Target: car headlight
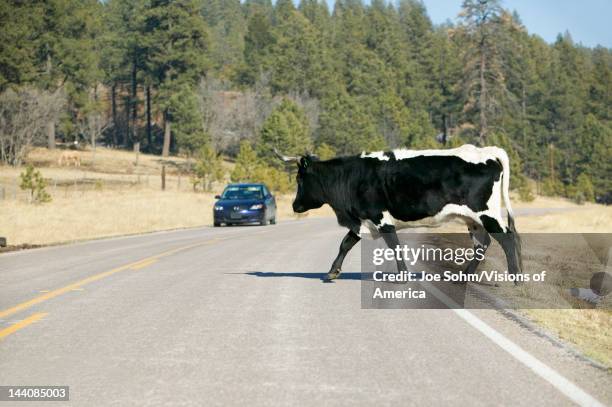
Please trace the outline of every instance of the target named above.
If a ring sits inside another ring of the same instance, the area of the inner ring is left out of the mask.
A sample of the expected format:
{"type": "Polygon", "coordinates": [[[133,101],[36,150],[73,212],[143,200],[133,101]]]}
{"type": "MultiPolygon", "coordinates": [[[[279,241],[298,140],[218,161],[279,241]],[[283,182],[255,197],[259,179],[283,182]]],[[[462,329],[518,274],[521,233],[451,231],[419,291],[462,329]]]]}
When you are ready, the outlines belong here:
{"type": "Polygon", "coordinates": [[[263,208],[263,204],[255,204],[250,207],[250,210],[254,210],[261,209],[263,208]]]}
{"type": "Polygon", "coordinates": [[[214,209],[217,211],[220,211],[224,209],[223,206],[215,205],[214,209]]]}

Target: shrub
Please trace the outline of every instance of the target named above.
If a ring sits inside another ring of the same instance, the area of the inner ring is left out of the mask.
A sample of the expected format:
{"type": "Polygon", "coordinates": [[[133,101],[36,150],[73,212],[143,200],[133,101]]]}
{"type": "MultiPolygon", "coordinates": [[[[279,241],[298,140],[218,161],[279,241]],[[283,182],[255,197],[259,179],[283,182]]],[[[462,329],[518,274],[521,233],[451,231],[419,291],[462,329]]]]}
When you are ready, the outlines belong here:
{"type": "Polygon", "coordinates": [[[290,180],[289,175],[284,171],[276,169],[277,168],[261,165],[257,169],[253,181],[256,182],[261,182],[266,184],[270,190],[282,194],[290,192],[293,188],[293,184],[290,180]]]}
{"type": "Polygon", "coordinates": [[[286,171],[267,165],[260,160],[248,141],[242,141],[240,151],[237,157],[236,165],[231,175],[232,182],[260,182],[266,184],[270,190],[280,193],[288,193],[293,187],[293,183],[290,179],[290,175],[286,171]]]}
{"type": "Polygon", "coordinates": [[[282,164],[275,156],[273,152],[275,148],[289,155],[299,155],[311,150],[312,143],[311,139],[309,126],[307,118],[302,109],[294,102],[288,99],[284,99],[274,110],[265,121],[260,132],[257,152],[259,157],[263,159],[270,165],[281,168],[282,164]]]}
{"type": "Polygon", "coordinates": [[[50,195],[46,190],[47,183],[46,182],[39,171],[34,168],[32,164],[28,164],[24,172],[20,174],[21,181],[20,186],[21,190],[26,190],[30,192],[30,203],[41,203],[50,202],[52,199],[50,195]]]}
{"type": "Polygon", "coordinates": [[[565,191],[563,184],[559,181],[555,179],[548,178],[543,181],[541,191],[544,196],[556,196],[563,195],[565,191]]]}
{"type": "Polygon", "coordinates": [[[321,143],[315,150],[315,155],[316,155],[322,160],[327,160],[335,157],[336,156],[336,152],[334,148],[333,147],[326,143],[321,143]]]}
{"type": "Polygon", "coordinates": [[[195,165],[194,175],[191,180],[195,192],[199,186],[205,191],[211,191],[213,182],[221,181],[224,177],[224,173],[221,159],[213,148],[207,144],[199,148],[196,166],[195,165]]]}
{"type": "Polygon", "coordinates": [[[535,198],[535,197],[528,183],[524,182],[518,189],[519,199],[524,202],[532,202],[535,198]]]}
{"type": "Polygon", "coordinates": [[[247,140],[243,140],[240,145],[240,149],[236,159],[236,164],[231,174],[231,182],[247,182],[253,178],[257,169],[260,164],[257,154],[253,149],[251,145],[247,140]]]}
{"type": "Polygon", "coordinates": [[[589,202],[594,202],[595,198],[594,188],[590,178],[587,174],[583,173],[577,178],[576,187],[577,193],[583,195],[584,199],[589,202]]]}

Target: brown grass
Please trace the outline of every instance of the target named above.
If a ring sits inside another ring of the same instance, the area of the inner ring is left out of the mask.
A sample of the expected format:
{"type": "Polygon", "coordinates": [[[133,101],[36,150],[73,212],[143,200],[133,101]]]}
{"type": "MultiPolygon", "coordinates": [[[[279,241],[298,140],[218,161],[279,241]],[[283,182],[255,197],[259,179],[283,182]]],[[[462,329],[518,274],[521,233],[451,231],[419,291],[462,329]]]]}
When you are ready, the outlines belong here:
{"type": "MultiPolygon", "coordinates": [[[[92,151],[79,151],[82,161],[81,167],[59,167],[57,161],[64,150],[51,151],[41,148],[31,150],[27,160],[38,168],[48,183],[47,191],[52,195],[52,202],[41,205],[29,205],[27,192],[20,191],[18,177],[24,168],[0,167],[0,236],[6,237],[10,245],[34,244],[38,245],[180,228],[212,225],[212,211],[214,195],[222,191],[225,183],[214,184],[212,193],[195,193],[188,175],[184,173],[187,163],[186,158],[174,157],[167,159],[139,153],[138,165],[135,165],[135,153],[99,148],[94,155],[92,151]],[[161,190],[161,165],[166,165],[166,191],[161,190]]],[[[291,209],[292,196],[277,196],[278,220],[294,219],[298,216],[291,209]]],[[[321,209],[308,214],[308,216],[326,216],[332,211],[321,209]]],[[[228,173],[234,164],[225,162],[228,173]]]]}
{"type": "MultiPolygon", "coordinates": [[[[0,212],[2,216],[0,223],[0,235],[7,237],[8,243],[12,245],[31,244],[48,244],[155,231],[211,225],[214,195],[210,193],[201,193],[168,191],[162,192],[135,186],[131,189],[103,191],[89,191],[75,194],[69,193],[66,198],[59,192],[50,204],[36,205],[29,204],[22,200],[8,200],[0,201],[0,212]]],[[[296,219],[291,207],[291,196],[277,196],[278,213],[277,220],[296,219]]],[[[316,212],[308,216],[317,216],[316,212]]]]}
{"type": "Polygon", "coordinates": [[[516,220],[517,228],[521,233],[612,233],[612,207],[592,204],[584,204],[586,205],[563,206],[561,207],[573,209],[566,212],[547,214],[543,215],[518,217],[516,220]]]}
{"type": "Polygon", "coordinates": [[[531,309],[523,311],[527,316],[562,339],[579,349],[587,356],[612,369],[612,311],[597,309],[531,309]]]}
{"type": "MultiPolygon", "coordinates": [[[[81,159],[81,170],[94,171],[99,173],[120,174],[159,174],[161,170],[162,165],[165,165],[168,173],[173,174],[187,170],[188,166],[188,159],[181,157],[173,157],[163,158],[159,156],[144,154],[138,154],[138,162],[136,165],[136,154],[133,152],[99,147],[94,151],[90,149],[76,150],[81,159]]],[[[65,150],[61,149],[49,150],[45,148],[33,148],[29,153],[25,162],[32,164],[37,167],[48,168],[53,168],[57,167],[71,170],[75,167],[59,166],[58,159],[65,150]]]]}
{"type": "Polygon", "coordinates": [[[54,197],[53,203],[42,205],[32,205],[16,201],[7,201],[0,204],[0,210],[4,215],[0,227],[1,233],[8,238],[9,244],[46,244],[153,231],[210,224],[213,199],[211,195],[177,192],[166,193],[147,190],[135,190],[119,193],[112,191],[91,191],[77,197],[54,197]]]}

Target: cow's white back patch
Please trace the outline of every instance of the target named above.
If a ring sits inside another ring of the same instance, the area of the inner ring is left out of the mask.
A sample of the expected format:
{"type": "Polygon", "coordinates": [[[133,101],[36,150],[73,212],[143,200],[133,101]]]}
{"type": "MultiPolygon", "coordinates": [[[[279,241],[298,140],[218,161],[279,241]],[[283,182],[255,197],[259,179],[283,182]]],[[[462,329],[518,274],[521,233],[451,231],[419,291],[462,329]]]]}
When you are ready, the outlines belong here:
{"type": "Polygon", "coordinates": [[[407,159],[422,156],[455,156],[460,158],[467,162],[476,164],[481,163],[485,163],[487,160],[499,158],[501,154],[505,154],[504,151],[497,147],[487,147],[479,148],[471,144],[467,144],[453,149],[439,149],[419,150],[399,149],[393,150],[396,159],[399,160],[407,159]]]}
{"type": "MultiPolygon", "coordinates": [[[[490,159],[494,160],[502,157],[506,155],[505,151],[500,148],[492,146],[486,147],[477,147],[470,144],[466,144],[457,148],[449,149],[433,149],[421,150],[399,149],[392,150],[396,160],[401,160],[424,156],[453,156],[458,157],[467,162],[476,164],[485,162],[490,159]]],[[[361,153],[360,158],[373,158],[382,161],[389,161],[390,157],[383,151],[372,152],[368,153],[364,151],[361,153]]]]}
{"type": "Polygon", "coordinates": [[[383,151],[377,151],[379,152],[374,152],[370,153],[362,152],[361,156],[359,157],[364,158],[375,158],[382,161],[386,161],[390,160],[390,157],[386,155],[383,151]]]}
{"type": "MultiPolygon", "coordinates": [[[[501,213],[502,198],[511,217],[512,213],[509,196],[509,162],[507,154],[503,149],[494,146],[484,147],[477,147],[470,144],[451,149],[435,149],[421,150],[399,149],[392,150],[396,160],[402,160],[425,156],[452,156],[460,158],[466,162],[477,164],[485,163],[489,160],[498,160],[503,166],[502,179],[494,182],[492,190],[487,202],[487,210],[476,212],[464,205],[450,204],[445,205],[440,212],[431,217],[412,222],[405,222],[395,219],[387,212],[383,213],[383,218],[378,226],[368,221],[361,225],[368,229],[373,235],[380,226],[392,224],[398,229],[422,227],[438,227],[443,223],[454,218],[461,218],[469,224],[482,225],[481,215],[486,215],[496,220],[503,230],[507,230],[507,225],[501,213]]],[[[368,153],[363,152],[360,157],[376,159],[383,161],[389,161],[391,157],[382,151],[368,153]]]]}

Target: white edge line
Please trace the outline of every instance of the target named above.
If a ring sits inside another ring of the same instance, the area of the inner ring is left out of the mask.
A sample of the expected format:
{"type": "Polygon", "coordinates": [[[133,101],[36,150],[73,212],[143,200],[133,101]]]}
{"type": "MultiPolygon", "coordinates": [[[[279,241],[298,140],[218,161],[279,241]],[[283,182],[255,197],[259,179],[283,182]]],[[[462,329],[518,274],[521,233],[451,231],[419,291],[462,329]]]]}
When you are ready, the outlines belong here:
{"type": "Polygon", "coordinates": [[[564,395],[574,402],[581,406],[604,407],[602,403],[573,383],[507,338],[466,309],[462,308],[454,301],[434,286],[428,283],[421,283],[421,285],[434,295],[438,299],[451,309],[461,318],[517,360],[529,368],[539,376],[548,382],[564,395]]]}

